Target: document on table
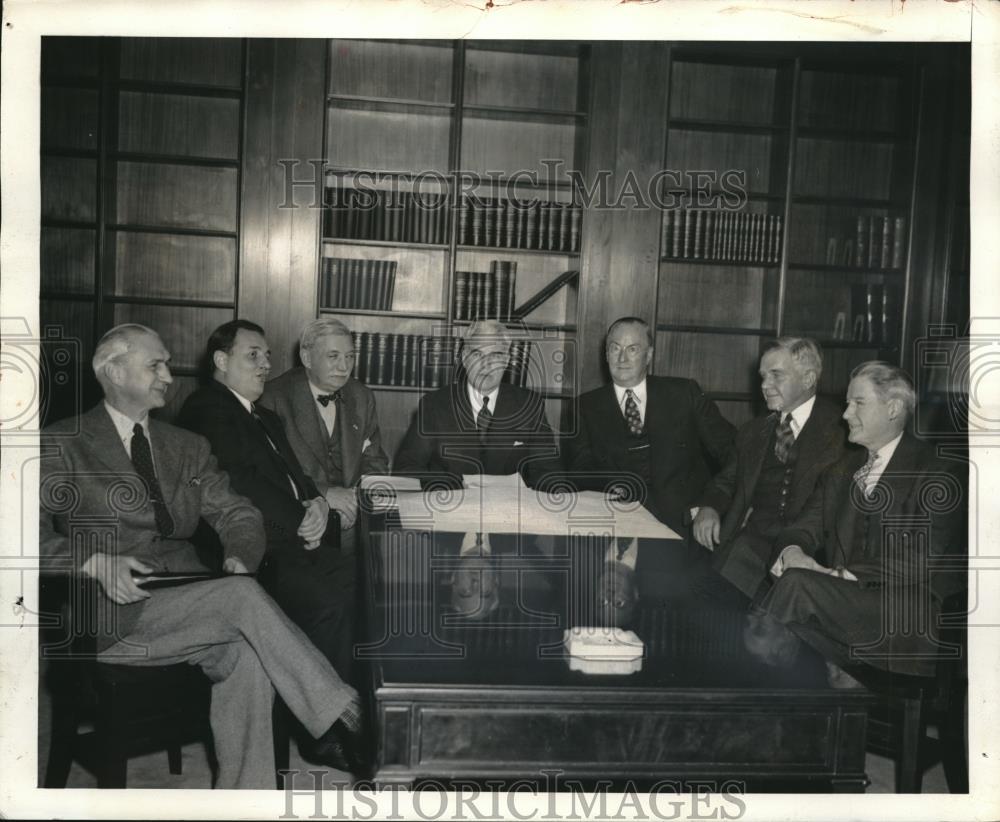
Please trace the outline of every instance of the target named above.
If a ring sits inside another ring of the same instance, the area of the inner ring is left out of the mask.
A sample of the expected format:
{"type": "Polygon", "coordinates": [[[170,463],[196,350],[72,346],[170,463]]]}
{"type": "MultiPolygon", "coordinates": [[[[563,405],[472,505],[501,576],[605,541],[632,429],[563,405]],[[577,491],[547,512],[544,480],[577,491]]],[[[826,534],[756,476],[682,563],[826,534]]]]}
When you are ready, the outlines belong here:
{"type": "Polygon", "coordinates": [[[466,477],[467,488],[421,494],[400,494],[397,498],[401,526],[408,529],[458,532],[519,533],[562,535],[581,532],[656,539],[679,539],[678,535],[638,504],[619,502],[598,492],[562,493],[553,495],[532,490],[508,477],[478,477],[471,482],[466,477]]]}

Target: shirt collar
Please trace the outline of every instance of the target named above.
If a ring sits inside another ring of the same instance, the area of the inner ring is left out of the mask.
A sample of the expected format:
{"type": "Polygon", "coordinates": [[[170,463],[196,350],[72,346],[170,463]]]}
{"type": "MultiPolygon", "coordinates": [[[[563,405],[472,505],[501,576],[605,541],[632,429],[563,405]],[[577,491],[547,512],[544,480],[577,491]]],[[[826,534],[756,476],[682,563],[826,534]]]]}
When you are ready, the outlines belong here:
{"type": "MultiPolygon", "coordinates": [[[[120,438],[126,445],[127,449],[133,435],[134,427],[137,421],[132,419],[114,407],[105,400],[105,407],[111,419],[120,438]]],[[[142,420],[138,421],[142,427],[147,439],[149,438],[149,417],[147,413],[142,420]]]]}
{"type": "Polygon", "coordinates": [[[796,436],[800,433],[810,416],[817,397],[813,395],[790,412],[793,424],[793,431],[796,436]]]}
{"type": "Polygon", "coordinates": [[[467,381],[467,392],[474,414],[478,414],[483,404],[483,398],[488,396],[489,402],[489,409],[491,413],[495,413],[497,399],[499,391],[499,386],[489,393],[485,395],[482,394],[469,383],[467,381]]]}
{"type": "Polygon", "coordinates": [[[253,403],[234,390],[222,383],[221,384],[233,394],[248,413],[253,413],[253,403]]]}
{"type": "Polygon", "coordinates": [[[876,463],[880,468],[884,468],[892,457],[902,438],[903,432],[900,432],[894,439],[884,445],[875,452],[876,459],[876,463]]]}
{"type": "Polygon", "coordinates": [[[613,384],[618,404],[621,409],[624,405],[627,390],[631,390],[635,396],[637,404],[641,407],[645,405],[647,394],[647,385],[645,377],[640,383],[630,388],[622,387],[616,384],[613,384]]]}

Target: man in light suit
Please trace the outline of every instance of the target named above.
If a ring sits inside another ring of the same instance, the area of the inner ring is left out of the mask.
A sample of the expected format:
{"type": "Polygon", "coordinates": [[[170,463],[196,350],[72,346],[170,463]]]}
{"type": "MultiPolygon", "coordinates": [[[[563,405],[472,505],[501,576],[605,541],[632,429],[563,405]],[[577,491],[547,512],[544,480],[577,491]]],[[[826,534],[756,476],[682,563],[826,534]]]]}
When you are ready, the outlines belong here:
{"type": "Polygon", "coordinates": [[[822,371],[822,356],[816,343],[808,338],[784,337],[769,343],[762,356],[760,366],[762,393],[772,414],[751,420],[739,429],[734,455],[703,492],[692,528],[696,541],[713,552],[712,568],[750,599],[767,578],[773,539],[801,512],[823,471],[842,456],[845,436],[840,409],[833,403],[815,395],[822,371]]]}
{"type": "Polygon", "coordinates": [[[904,432],[916,402],[911,378],[896,366],[874,360],[855,368],[848,388],[846,412],[850,441],[864,447],[847,453],[826,472],[800,517],[776,538],[777,557],[770,571],[778,579],[761,602],[762,613],[787,626],[840,667],[863,660],[878,667],[909,674],[932,675],[936,664],[938,616],[945,599],[964,590],[965,579],[962,525],[967,515],[963,483],[956,463],[947,463],[935,455],[935,449],[904,432]]]}
{"type": "Polygon", "coordinates": [[[735,428],[722,417],[716,405],[705,397],[697,383],[688,379],[647,376],[653,353],[653,331],[645,321],[636,317],[623,317],[611,324],[606,339],[606,358],[613,382],[579,397],[578,432],[570,444],[570,480],[581,489],[619,492],[642,501],[650,512],[680,535],[687,533],[690,513],[712,476],[708,458],[723,466],[732,453],[735,428]]]}
{"type": "Polygon", "coordinates": [[[247,497],[263,514],[267,548],[259,579],[268,592],[326,656],[344,679],[350,681],[353,655],[353,561],[339,551],[340,528],[337,513],[331,515],[327,501],[301,467],[276,414],[257,403],[270,370],[270,351],[261,327],[245,320],[233,320],[214,330],[206,346],[206,365],[211,362],[212,378],[187,398],[177,419],[178,424],[207,438],[221,469],[227,472],[234,489],[247,497]]]}
{"type": "Polygon", "coordinates": [[[293,368],[267,383],[260,404],[274,411],[282,422],[290,444],[303,469],[340,518],[342,551],[353,551],[356,532],[354,525],[357,512],[356,487],[363,474],[388,474],[388,458],[383,450],[374,393],[351,376],[356,361],[351,331],[338,320],[324,317],[312,321],[305,326],[300,336],[300,356],[303,366],[293,368]]]}
{"type": "Polygon", "coordinates": [[[556,470],[554,436],[546,418],[543,397],[535,391],[501,382],[509,361],[511,340],[507,329],[495,320],[480,320],[468,327],[461,354],[461,370],[451,384],[422,397],[415,416],[400,446],[393,468],[394,473],[418,477],[426,487],[429,483],[460,489],[463,474],[521,475],[527,485],[533,487],[556,470]]]}
{"type": "Polygon", "coordinates": [[[203,438],[149,418],[150,409],[162,407],[171,381],[169,354],[157,334],[144,326],[130,324],[113,328],[97,343],[93,367],[106,399],[77,420],[63,421],[43,431],[40,494],[40,550],[44,568],[97,580],[101,593],[95,604],[98,660],[117,664],[158,665],[185,662],[198,665],[214,683],[210,716],[219,768],[217,788],[273,788],[275,775],[271,715],[275,689],[313,737],[320,738],[320,752],[355,744],[360,722],[359,696],[249,576],[213,579],[146,592],[141,577],[154,572],[203,569],[189,540],[202,516],[216,529],[224,549],[223,571],[243,575],[255,568],[264,550],[261,517],[249,501],[233,492],[203,438]]]}

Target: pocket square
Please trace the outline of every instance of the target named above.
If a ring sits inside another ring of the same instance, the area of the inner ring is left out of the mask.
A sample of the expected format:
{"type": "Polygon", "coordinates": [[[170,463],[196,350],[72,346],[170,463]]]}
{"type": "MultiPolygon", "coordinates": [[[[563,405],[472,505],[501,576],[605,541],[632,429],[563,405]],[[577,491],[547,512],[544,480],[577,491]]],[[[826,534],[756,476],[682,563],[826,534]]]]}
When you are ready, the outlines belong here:
{"type": "Polygon", "coordinates": [[[521,441],[514,441],[513,446],[514,447],[522,446],[525,444],[521,441]]]}
{"type": "Polygon", "coordinates": [[[361,451],[363,452],[372,444],[370,439],[366,438],[364,441],[361,451]]]}
{"type": "Polygon", "coordinates": [[[201,482],[201,478],[196,476],[189,479],[187,483],[187,487],[196,487],[200,486],[201,482]]]}

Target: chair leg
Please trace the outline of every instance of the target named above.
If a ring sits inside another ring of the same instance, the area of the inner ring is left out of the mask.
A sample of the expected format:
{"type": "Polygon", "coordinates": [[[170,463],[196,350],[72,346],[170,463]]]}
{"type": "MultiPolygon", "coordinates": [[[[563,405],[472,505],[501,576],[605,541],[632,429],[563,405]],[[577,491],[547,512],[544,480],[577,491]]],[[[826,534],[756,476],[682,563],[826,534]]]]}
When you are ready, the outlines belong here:
{"type": "Polygon", "coordinates": [[[98,788],[125,789],[127,782],[127,751],[128,741],[121,711],[118,708],[116,695],[114,688],[99,687],[96,725],[98,752],[98,762],[97,766],[98,788]]]}
{"type": "Polygon", "coordinates": [[[896,781],[897,793],[919,793],[922,781],[921,752],[921,744],[926,731],[925,724],[925,716],[921,697],[902,699],[902,747],[896,769],[896,781]]]}
{"type": "Polygon", "coordinates": [[[969,785],[966,735],[965,730],[965,691],[956,689],[952,693],[947,712],[938,723],[938,732],[940,741],[943,767],[949,792],[957,794],[968,793],[969,785]]]}
{"type": "Polygon", "coordinates": [[[167,749],[169,773],[173,775],[180,775],[183,773],[182,766],[182,755],[181,746],[177,743],[171,743],[167,749]]]}
{"type": "Polygon", "coordinates": [[[53,695],[53,703],[52,726],[50,740],[50,748],[46,765],[43,788],[65,789],[73,762],[78,724],[76,710],[68,698],[58,695],[53,695]]]}

